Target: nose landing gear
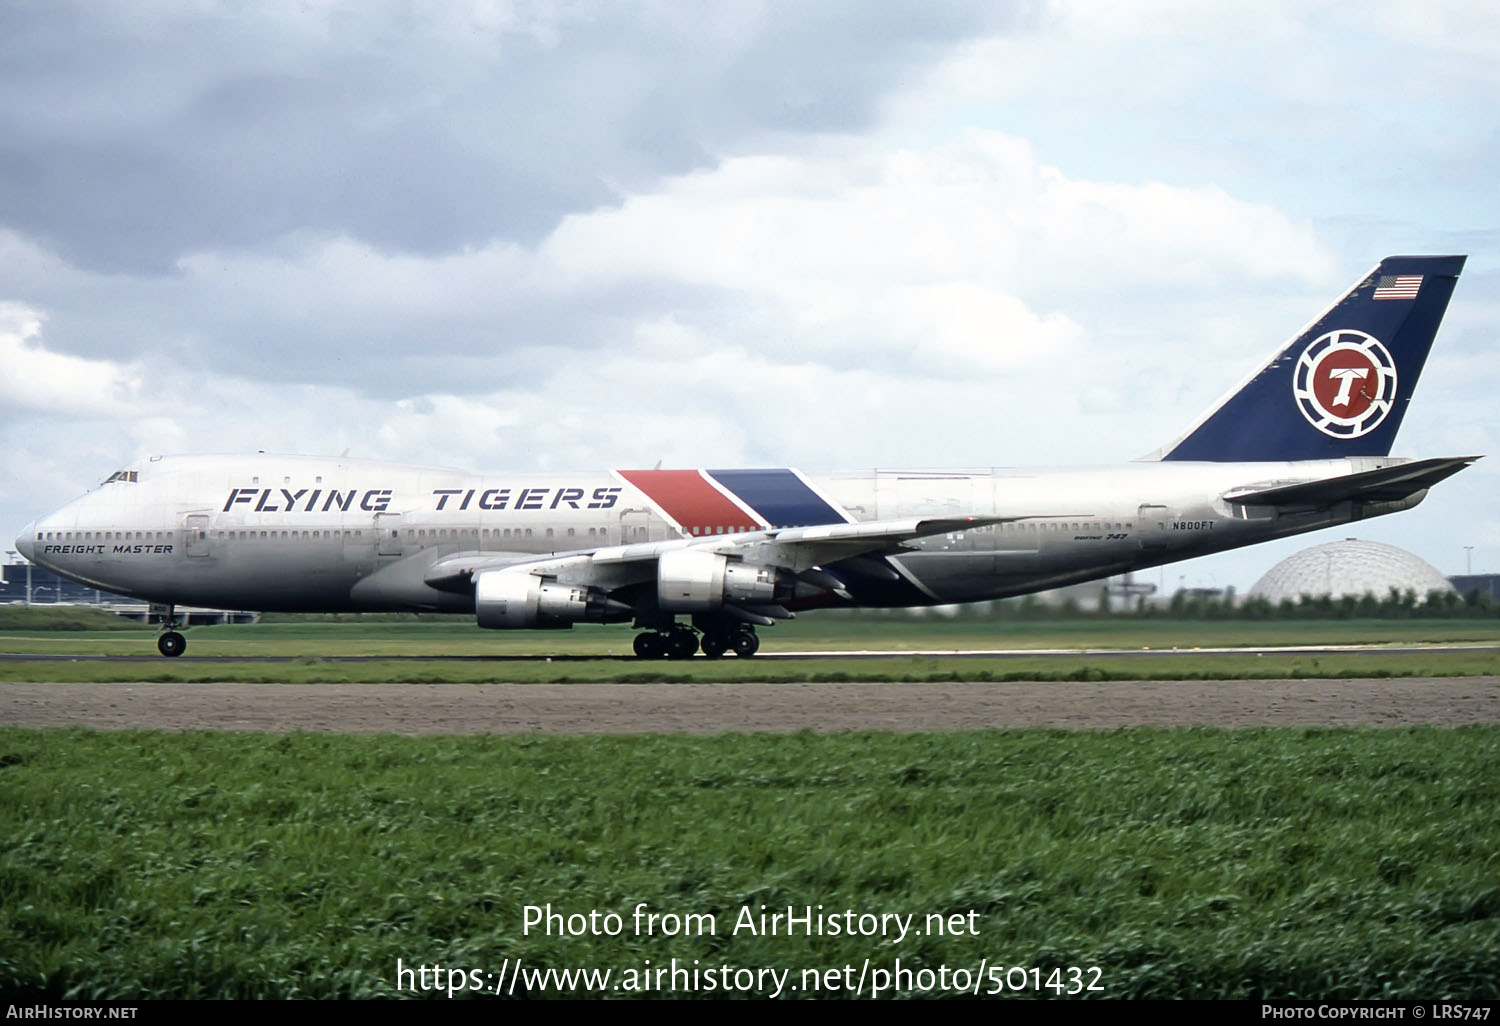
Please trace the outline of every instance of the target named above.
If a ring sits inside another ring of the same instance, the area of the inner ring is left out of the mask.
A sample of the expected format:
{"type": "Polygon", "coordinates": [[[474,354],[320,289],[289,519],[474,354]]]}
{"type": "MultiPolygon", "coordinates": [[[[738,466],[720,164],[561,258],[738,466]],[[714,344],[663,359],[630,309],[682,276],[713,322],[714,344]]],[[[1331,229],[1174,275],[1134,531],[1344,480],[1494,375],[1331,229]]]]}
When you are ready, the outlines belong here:
{"type": "Polygon", "coordinates": [[[186,638],[177,629],[182,626],[178,621],[175,615],[175,605],[168,605],[162,620],[162,631],[157,638],[157,647],[162,656],[172,658],[179,657],[186,651],[186,638]]]}

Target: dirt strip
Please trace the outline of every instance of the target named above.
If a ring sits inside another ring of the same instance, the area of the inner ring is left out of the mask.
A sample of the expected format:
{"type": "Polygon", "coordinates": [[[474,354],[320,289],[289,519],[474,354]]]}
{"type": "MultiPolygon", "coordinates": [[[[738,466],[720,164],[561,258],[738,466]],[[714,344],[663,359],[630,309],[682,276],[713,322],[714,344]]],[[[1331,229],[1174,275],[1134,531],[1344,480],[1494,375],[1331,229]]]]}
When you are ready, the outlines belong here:
{"type": "Polygon", "coordinates": [[[1044,727],[1104,729],[1126,726],[1382,725],[1500,723],[1500,676],[1456,678],[1190,682],[870,684],[622,684],[522,685],[492,684],[0,684],[0,724],[35,727],[79,725],[107,729],[388,732],[411,735],[485,733],[619,734],[872,729],[903,731],[1044,727]]]}

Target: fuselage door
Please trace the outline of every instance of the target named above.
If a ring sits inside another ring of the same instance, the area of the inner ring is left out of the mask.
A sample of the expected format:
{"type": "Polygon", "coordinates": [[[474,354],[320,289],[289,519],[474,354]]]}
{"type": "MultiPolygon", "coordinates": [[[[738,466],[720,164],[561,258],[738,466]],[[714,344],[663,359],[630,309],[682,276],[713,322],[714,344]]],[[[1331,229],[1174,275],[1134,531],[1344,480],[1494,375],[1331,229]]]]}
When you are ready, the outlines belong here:
{"type": "Polygon", "coordinates": [[[1169,512],[1167,506],[1152,504],[1141,504],[1138,509],[1137,519],[1139,544],[1142,549],[1148,551],[1159,551],[1167,548],[1167,522],[1169,518],[1169,512]]]}
{"type": "Polygon", "coordinates": [[[185,517],[185,547],[186,555],[190,557],[206,557],[210,555],[209,529],[209,519],[207,515],[195,514],[185,517]]]}
{"type": "Polygon", "coordinates": [[[374,528],[376,535],[376,553],[380,556],[402,556],[402,545],[400,533],[400,513],[376,513],[374,520],[374,528]]]}
{"type": "Polygon", "coordinates": [[[627,508],[620,513],[619,524],[620,522],[618,544],[628,544],[648,541],[650,536],[650,528],[652,517],[650,511],[643,508],[627,508]]]}

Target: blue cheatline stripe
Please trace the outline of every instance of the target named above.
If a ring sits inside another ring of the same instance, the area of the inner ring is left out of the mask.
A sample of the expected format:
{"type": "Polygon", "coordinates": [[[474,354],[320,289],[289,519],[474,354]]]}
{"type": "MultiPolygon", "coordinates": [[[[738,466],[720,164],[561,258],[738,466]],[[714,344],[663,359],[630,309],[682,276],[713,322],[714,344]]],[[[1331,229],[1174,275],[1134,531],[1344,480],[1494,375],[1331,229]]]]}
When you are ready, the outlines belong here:
{"type": "Polygon", "coordinates": [[[705,472],[773,527],[788,527],[847,522],[848,518],[810,489],[795,473],[787,469],[714,469],[705,472]]]}

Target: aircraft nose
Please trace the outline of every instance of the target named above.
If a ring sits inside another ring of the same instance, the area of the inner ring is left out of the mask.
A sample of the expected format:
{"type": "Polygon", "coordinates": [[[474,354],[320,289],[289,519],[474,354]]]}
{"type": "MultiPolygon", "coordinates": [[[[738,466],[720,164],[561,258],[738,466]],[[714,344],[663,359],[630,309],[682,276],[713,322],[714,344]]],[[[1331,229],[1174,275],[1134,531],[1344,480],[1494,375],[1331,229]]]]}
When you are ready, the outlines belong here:
{"type": "Polygon", "coordinates": [[[37,521],[33,521],[25,526],[15,541],[15,548],[29,561],[34,562],[33,555],[37,521]]]}

